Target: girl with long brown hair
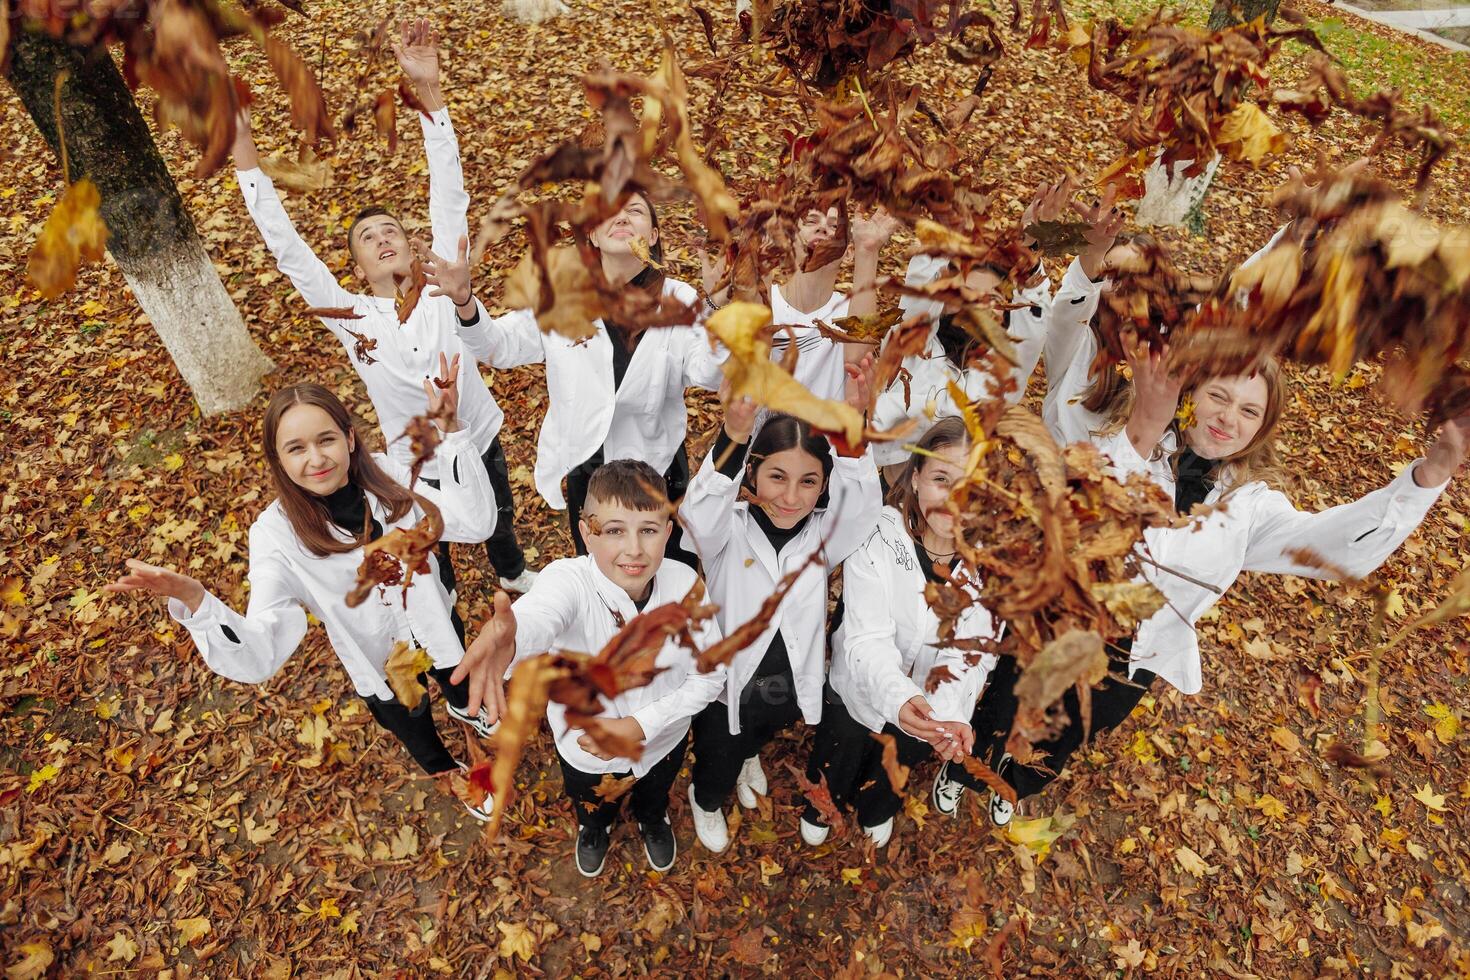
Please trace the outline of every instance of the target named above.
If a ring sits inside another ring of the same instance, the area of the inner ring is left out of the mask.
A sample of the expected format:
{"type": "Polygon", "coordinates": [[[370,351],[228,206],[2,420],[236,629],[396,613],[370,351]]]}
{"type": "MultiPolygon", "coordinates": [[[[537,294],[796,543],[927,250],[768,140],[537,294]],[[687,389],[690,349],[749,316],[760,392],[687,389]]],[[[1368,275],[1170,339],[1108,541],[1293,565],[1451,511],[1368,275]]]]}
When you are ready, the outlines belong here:
{"type": "MultiPolygon", "coordinates": [[[[262,684],[278,672],[305,638],[309,612],[325,626],[331,645],[375,720],[398,738],[426,773],[436,775],[459,767],[434,728],[427,691],[417,705],[400,704],[388,683],[385,666],[396,646],[406,643],[425,651],[434,665],[428,669],[447,698],[449,715],[488,736],[498,718],[498,704],[472,715],[468,712],[468,684],[452,684],[449,676],[464,656],[463,631],[437,570],[438,555],[428,555],[429,574],[414,574],[408,586],[379,586],[355,607],[348,604],[367,545],[386,533],[415,525],[432,509],[443,519],[442,540],[477,544],[495,530],[496,506],[489,479],[473,440],[457,419],[459,365],[440,355],[440,366],[447,388],[423,381],[431,414],[450,419],[436,455],[440,469],[440,488],[408,489],[409,467],[385,455],[368,452],[347,409],[330,391],[316,384],[299,384],[275,392],[264,415],[263,449],[278,496],[252,524],[249,534],[249,603],[243,616],[191,576],[130,558],[127,573],[106,589],[116,592],[144,591],[167,598],[170,616],[187,628],[207,665],[218,674],[245,683],[262,684]]],[[[468,808],[479,819],[488,819],[488,803],[468,808]]]]}

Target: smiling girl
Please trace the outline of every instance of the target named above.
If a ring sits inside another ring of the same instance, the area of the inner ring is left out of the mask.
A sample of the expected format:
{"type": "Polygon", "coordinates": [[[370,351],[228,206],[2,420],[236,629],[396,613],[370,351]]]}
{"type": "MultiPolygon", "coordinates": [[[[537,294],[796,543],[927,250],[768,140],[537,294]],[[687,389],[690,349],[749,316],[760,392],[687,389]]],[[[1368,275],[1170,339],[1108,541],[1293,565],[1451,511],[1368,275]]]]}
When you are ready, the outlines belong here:
{"type": "MultiPolygon", "coordinates": [[[[784,575],[800,572],[760,636],[733,657],[721,697],[695,717],[691,802],[697,836],[708,850],[719,853],[729,845],[728,828],[722,809],[737,787],[742,806],[753,807],[768,787],[758,754],[778,733],[801,719],[813,725],[821,720],[828,574],[871,533],[881,508],[879,485],[870,451],[856,458],[836,457],[826,439],[812,432],[809,424],[788,415],[771,415],[752,441],[757,408],[748,398],[728,399],[724,425],[678,513],[702,561],[722,630],[726,633],[755,618],[784,575]]],[[[849,403],[860,409],[868,402],[867,362],[846,367],[849,403]]]]}
{"type": "MultiPolygon", "coordinates": [[[[684,442],[687,430],[686,390],[691,386],[715,391],[721,381],[720,356],[714,353],[701,325],[639,330],[597,319],[591,339],[574,341],[555,333],[542,333],[531,310],[520,310],[497,319],[485,333],[485,347],[472,349],[475,355],[500,370],[544,361],[549,405],[538,438],[534,476],[537,489],[552,508],[568,510],[569,527],[577,554],[588,553],[579,523],[590,476],[604,461],[623,458],[642,460],[664,475],[671,500],[678,501],[689,483],[689,464],[684,442]]],[[[662,274],[662,238],[652,201],[641,192],[631,195],[620,211],[591,234],[606,281],[689,305],[698,302],[693,286],[662,274]],[[650,262],[639,256],[645,247],[650,262]]],[[[670,555],[692,563],[692,556],[680,549],[678,529],[670,539],[670,555]]]]}
{"type": "MultiPolygon", "coordinates": [[[[444,520],[443,541],[482,542],[494,529],[496,502],[475,444],[457,420],[459,365],[441,356],[440,367],[449,384],[443,389],[424,381],[430,410],[451,418],[437,454],[441,487],[408,490],[409,468],[393,458],[367,451],[346,408],[330,391],[316,384],[298,384],[274,393],[264,418],[264,453],[278,496],[252,524],[249,534],[249,604],[242,616],[193,577],[129,558],[127,574],[105,588],[113,592],[143,591],[167,598],[170,616],[186,627],[210,670],[236,681],[260,685],[275,675],[299,646],[308,628],[308,613],[320,620],[349,678],[379,724],[393,734],[425,772],[435,776],[459,767],[434,728],[427,691],[416,705],[400,704],[387,682],[385,666],[396,645],[404,642],[427,652],[434,664],[429,670],[448,700],[448,713],[486,737],[499,717],[498,704],[472,716],[468,711],[468,685],[450,683],[451,672],[464,656],[463,631],[437,570],[438,555],[429,555],[430,574],[416,574],[407,588],[379,587],[355,608],[347,605],[367,544],[396,529],[413,527],[433,505],[444,520]]],[[[468,808],[477,819],[488,819],[490,802],[468,808]]]]}
{"type": "MultiPolygon", "coordinates": [[[[938,583],[957,573],[954,519],[945,506],[955,482],[963,475],[969,442],[963,421],[948,417],[935,424],[917,444],[891,488],[876,529],[843,564],[843,621],[831,637],[832,661],[821,719],[807,764],[808,781],[825,784],[836,807],[855,810],[859,826],[878,848],[888,843],[901,801],[882,765],[884,748],[872,735],[881,732],[894,738],[898,764],[911,767],[935,753],[942,759],[959,762],[975,741],[969,721],[994,656],[966,653],[965,645],[997,636],[998,625],[980,603],[978,587],[967,587],[974,601],[957,619],[953,641],[940,644],[938,619],[925,598],[925,583],[938,583]]],[[[801,821],[801,836],[810,846],[824,842],[830,830],[815,807],[808,805],[801,821]]]]}

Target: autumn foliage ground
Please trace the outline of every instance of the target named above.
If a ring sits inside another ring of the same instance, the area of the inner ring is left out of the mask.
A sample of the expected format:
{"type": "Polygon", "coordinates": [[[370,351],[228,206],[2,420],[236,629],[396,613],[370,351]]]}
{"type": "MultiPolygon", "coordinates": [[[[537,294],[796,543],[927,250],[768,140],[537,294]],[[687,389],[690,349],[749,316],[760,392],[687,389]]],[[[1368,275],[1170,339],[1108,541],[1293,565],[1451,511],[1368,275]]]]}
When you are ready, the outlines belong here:
{"type": "MultiPolygon", "coordinates": [[[[672,812],[683,855],[672,875],[649,874],[633,831],[618,830],[608,872],[586,883],[570,867],[571,821],[546,737],[530,748],[502,838],[492,842],[371,723],[318,629],[274,680],[255,690],[213,676],[159,604],[98,593],[129,555],[188,567],[230,601],[244,603],[244,532],[271,495],[257,444],[260,408],[203,420],[115,267],[90,267],[73,293],[46,305],[23,280],[24,258],[59,187],[58,167],[13,96],[3,101],[5,247],[0,255],[0,434],[0,939],[8,967],[50,950],[57,975],[173,969],[175,976],[606,974],[971,975],[1002,964],[1007,973],[1310,976],[1336,971],[1437,976],[1470,970],[1470,776],[1467,772],[1470,650],[1463,621],[1420,634],[1380,664],[1388,759],[1377,778],[1337,769],[1323,758],[1323,745],[1362,740],[1372,602],[1365,587],[1255,577],[1201,625],[1207,688],[1192,700],[1162,690],[1040,800],[1037,822],[1019,844],[992,829],[972,797],[953,821],[930,813],[924,766],[890,846],[878,855],[846,836],[811,851],[797,840],[797,790],[787,766],[803,759],[803,734],[789,735],[767,761],[773,797],[740,819],[731,851],[713,858],[694,844],[680,782],[672,812]]],[[[444,26],[448,84],[472,195],[483,207],[538,153],[581,129],[588,117],[577,76],[600,58],[646,74],[658,55],[657,9],[632,0],[578,1],[572,15],[535,30],[500,19],[493,4],[456,1],[430,11],[444,26]]],[[[964,145],[990,151],[980,174],[998,187],[997,206],[1017,215],[1032,186],[1069,168],[1094,174],[1118,153],[1119,106],[1087,88],[1075,64],[1012,36],[964,145]]],[[[280,366],[269,382],[320,380],[372,417],[347,360],[272,266],[227,172],[192,180],[190,151],[165,135],[164,149],[220,271],[259,343],[280,366]]],[[[1372,401],[1369,366],[1336,385],[1323,374],[1298,374],[1282,432],[1305,508],[1332,505],[1382,483],[1419,452],[1423,432],[1372,401]]],[[[304,235],[344,267],[343,218],[375,201],[422,222],[426,187],[415,122],[404,114],[397,156],[364,132],[334,149],[335,185],[287,201],[304,235]]],[[[1370,139],[1346,122],[1310,134],[1291,122],[1292,150],[1260,173],[1227,165],[1206,203],[1203,228],[1170,235],[1194,268],[1213,273],[1261,244],[1277,223],[1265,203],[1289,161],[1352,155],[1370,139]]],[[[1470,110],[1470,60],[1305,3],[1363,90],[1388,81],[1438,100],[1463,137],[1470,110]]],[[[1398,622],[1433,604],[1465,560],[1470,493],[1462,481],[1383,572],[1398,622]]],[[[538,370],[496,375],[522,535],[538,564],[569,552],[564,526],[532,493],[529,470],[545,394],[538,370]]],[[[784,129],[801,129],[798,106],[737,84],[717,118],[734,147],[719,160],[737,193],[775,167],[784,129]]],[[[349,104],[357,71],[352,37],[378,14],[333,0],[283,30],[320,70],[330,103],[349,104]]],[[[265,82],[260,58],[231,52],[262,98],[255,127],[264,147],[291,152],[283,97],[265,82]]],[[[969,91],[970,74],[929,52],[899,69],[945,107],[969,91]]],[[[676,273],[697,281],[697,229],[687,207],[663,219],[676,273]]],[[[1428,210],[1439,220],[1468,221],[1463,158],[1446,164],[1428,210]]],[[[689,64],[707,53],[695,15],[669,4],[663,19],[689,64]]],[[[482,620],[487,600],[484,552],[461,550],[471,622],[482,620]]],[[[517,258],[516,238],[491,255],[480,282],[489,289],[517,258]]],[[[695,443],[714,426],[711,403],[697,401],[695,443]]],[[[695,119],[706,111],[709,89],[693,81],[695,119]]],[[[718,39],[731,34],[727,10],[716,9],[718,39]]]]}

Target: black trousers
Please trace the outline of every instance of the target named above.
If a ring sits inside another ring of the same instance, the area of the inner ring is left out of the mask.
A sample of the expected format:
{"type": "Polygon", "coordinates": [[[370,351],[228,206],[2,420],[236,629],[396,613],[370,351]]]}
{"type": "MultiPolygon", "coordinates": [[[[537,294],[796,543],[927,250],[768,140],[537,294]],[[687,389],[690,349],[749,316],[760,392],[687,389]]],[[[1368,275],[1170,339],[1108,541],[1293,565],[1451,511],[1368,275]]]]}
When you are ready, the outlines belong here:
{"type": "MultiPolygon", "coordinates": [[[[496,501],[497,517],[495,530],[484,543],[490,563],[499,577],[515,578],[525,570],[526,562],[515,535],[514,504],[506,460],[498,434],[482,457],[496,501]]],[[[450,594],[456,590],[456,580],[450,559],[449,544],[441,541],[439,551],[441,580],[450,594]]],[[[440,485],[440,481],[426,479],[422,481],[437,489],[440,485]]]]}
{"type": "MultiPolygon", "coordinates": [[[[1057,778],[1071,756],[1083,743],[1083,725],[1076,689],[1069,687],[1062,700],[1070,722],[1052,741],[1036,745],[1042,768],[1015,764],[1005,760],[1005,744],[1020,704],[1014,691],[1021,672],[1014,657],[1002,657],[989,678],[971,721],[975,736],[972,754],[995,770],[1014,788],[1020,800],[1041,792],[1057,778]]],[[[1121,657],[1113,656],[1110,673],[1091,691],[1091,741],[1123,723],[1157,678],[1153,672],[1141,669],[1129,680],[1126,650],[1121,657]]],[[[958,766],[950,765],[947,774],[975,791],[985,786],[958,766]]]]}
{"type": "Polygon", "coordinates": [[[732,735],[729,731],[727,705],[719,700],[711,702],[693,720],[695,758],[691,775],[695,791],[694,799],[703,810],[723,809],[734,791],[740,771],[746,760],[755,756],[783,730],[796,723],[801,717],[794,680],[784,646],[778,640],[768,650],[760,666],[741,694],[740,717],[741,733],[732,735]]]}
{"type": "MultiPolygon", "coordinates": [[[[571,471],[565,479],[565,495],[570,532],[577,556],[588,554],[579,526],[592,473],[605,462],[603,453],[600,449],[594,456],[571,471]]],[[[669,499],[676,506],[686,492],[690,477],[690,465],[686,446],[681,444],[664,476],[669,499]]],[[[665,548],[665,557],[675,559],[697,570],[698,560],[697,555],[683,547],[683,528],[675,519],[673,530],[665,548]]]]}
{"type": "MultiPolygon", "coordinates": [[[[834,803],[842,811],[855,811],[859,824],[864,827],[875,827],[895,816],[902,807],[902,797],[895,791],[882,765],[883,746],[866,726],[854,719],[836,692],[829,685],[824,688],[823,719],[818,727],[806,767],[806,777],[812,784],[824,779],[834,803]]],[[[899,764],[912,767],[932,756],[932,747],[926,742],[908,735],[891,723],[884,726],[883,733],[894,737],[899,764]]],[[[825,823],[816,808],[809,803],[803,816],[809,822],[820,826],[825,823]]]]}
{"type": "MultiPolygon", "coordinates": [[[[635,782],[627,794],[634,819],[641,823],[653,823],[663,819],[667,811],[671,788],[682,766],[688,743],[688,732],[656,765],[635,782]]],[[[607,829],[615,822],[622,808],[623,796],[611,801],[602,800],[595,791],[606,774],[587,773],[571,765],[558,751],[557,756],[563,776],[565,790],[572,803],[578,825],[607,829]]],[[[631,771],[610,774],[614,780],[632,776],[631,771]]]]}
{"type": "MultiPolygon", "coordinates": [[[[379,725],[394,735],[426,773],[434,775],[456,769],[458,764],[445,746],[434,724],[431,708],[431,699],[426,689],[420,704],[413,709],[409,709],[396,699],[384,699],[369,695],[363,698],[370,712],[379,725]]],[[[455,685],[449,682],[454,668],[435,668],[427,672],[436,682],[445,698],[461,710],[468,706],[468,681],[455,685]]],[[[427,685],[426,674],[419,674],[419,683],[427,685]]]]}

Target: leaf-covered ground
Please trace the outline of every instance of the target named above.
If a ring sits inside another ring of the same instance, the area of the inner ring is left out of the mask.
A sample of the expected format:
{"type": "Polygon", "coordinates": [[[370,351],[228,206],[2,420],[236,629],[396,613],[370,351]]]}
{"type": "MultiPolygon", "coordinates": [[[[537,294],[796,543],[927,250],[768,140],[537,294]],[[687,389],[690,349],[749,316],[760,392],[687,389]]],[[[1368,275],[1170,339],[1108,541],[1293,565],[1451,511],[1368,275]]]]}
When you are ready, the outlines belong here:
{"type": "MultiPolygon", "coordinates": [[[[1012,974],[1310,976],[1336,971],[1435,976],[1470,971],[1468,691],[1470,652],[1464,621],[1421,633],[1379,666],[1388,760],[1376,780],[1332,767],[1322,746],[1362,740],[1372,600],[1365,587],[1251,578],[1201,626],[1208,686],[1196,699],[1157,691],[1122,730],[1080,757],[1013,839],[992,830],[972,797],[953,821],[930,813],[924,766],[891,845],[876,855],[847,836],[810,851],[797,839],[797,790],[787,766],[803,760],[803,736],[791,735],[767,758],[773,799],[740,818],[731,850],[714,858],[694,845],[680,780],[672,806],[682,854],[674,874],[649,874],[634,831],[620,828],[606,874],[587,883],[570,866],[571,819],[546,737],[531,747],[503,838],[492,842],[371,723],[318,629],[275,680],[255,690],[212,676],[160,605],[100,594],[127,555],[186,566],[230,601],[244,601],[244,532],[271,495],[257,443],[260,409],[203,420],[114,267],[88,268],[73,293],[46,305],[23,280],[25,256],[59,187],[58,167],[14,97],[3,101],[7,245],[0,257],[3,363],[0,392],[0,925],[5,965],[25,975],[53,957],[50,972],[241,976],[772,973],[829,976],[974,974],[995,965],[1012,974]]],[[[536,155],[587,122],[577,75],[602,59],[645,74],[654,67],[662,25],[692,64],[707,55],[697,19],[686,7],[592,0],[538,30],[501,20],[493,5],[453,0],[432,11],[445,30],[448,87],[473,197],[483,207],[536,155]]],[[[981,173],[1013,215],[1038,181],[1070,168],[1092,175],[1116,156],[1122,107],[1088,88],[1071,61],[1012,36],[964,145],[990,151],[981,173]]],[[[274,269],[226,173],[192,180],[189,153],[170,135],[161,141],[226,283],[278,370],[270,381],[321,380],[372,417],[347,360],[274,269]]],[[[1373,402],[1365,367],[1337,386],[1320,374],[1299,375],[1282,431],[1307,508],[1335,504],[1382,483],[1418,452],[1423,433],[1373,402]]],[[[287,202],[302,232],[343,266],[343,218],[375,201],[422,222],[426,185],[414,120],[403,114],[397,157],[364,132],[336,148],[334,186],[287,202]]],[[[1288,162],[1355,155],[1372,137],[1340,122],[1311,135],[1292,121],[1293,149],[1262,172],[1225,166],[1196,232],[1169,235],[1197,269],[1214,272],[1263,242],[1277,223],[1264,204],[1288,162]]],[[[1305,3],[1362,90],[1393,83],[1439,104],[1463,136],[1470,106],[1470,60],[1305,3]]],[[[1465,560],[1470,493],[1459,483],[1383,573],[1396,623],[1433,604],[1465,560]]],[[[800,108],[736,83],[722,107],[694,80],[695,119],[712,110],[734,146],[719,159],[737,194],[774,169],[785,129],[801,129],[800,108]]],[[[545,391],[536,370],[497,374],[522,535],[540,564],[570,550],[563,524],[534,497],[528,474],[545,391]]],[[[282,30],[320,68],[331,106],[346,108],[358,73],[353,36],[376,18],[358,5],[324,0],[282,30]]],[[[262,100],[255,127],[264,147],[292,152],[283,98],[265,79],[260,58],[231,52],[262,100]]],[[[969,91],[971,75],[928,52],[899,69],[943,108],[969,91]]],[[[1437,219],[1467,221],[1464,161],[1446,164],[1428,208],[1437,219]]],[[[694,219],[677,207],[663,217],[676,273],[697,281],[694,219]]],[[[487,567],[480,549],[461,549],[471,621],[483,618],[487,567]]],[[[518,258],[513,237],[483,270],[488,285],[518,258]]],[[[696,401],[695,443],[714,425],[709,401],[696,401]]],[[[732,31],[725,8],[715,9],[721,43],[732,31]]]]}

